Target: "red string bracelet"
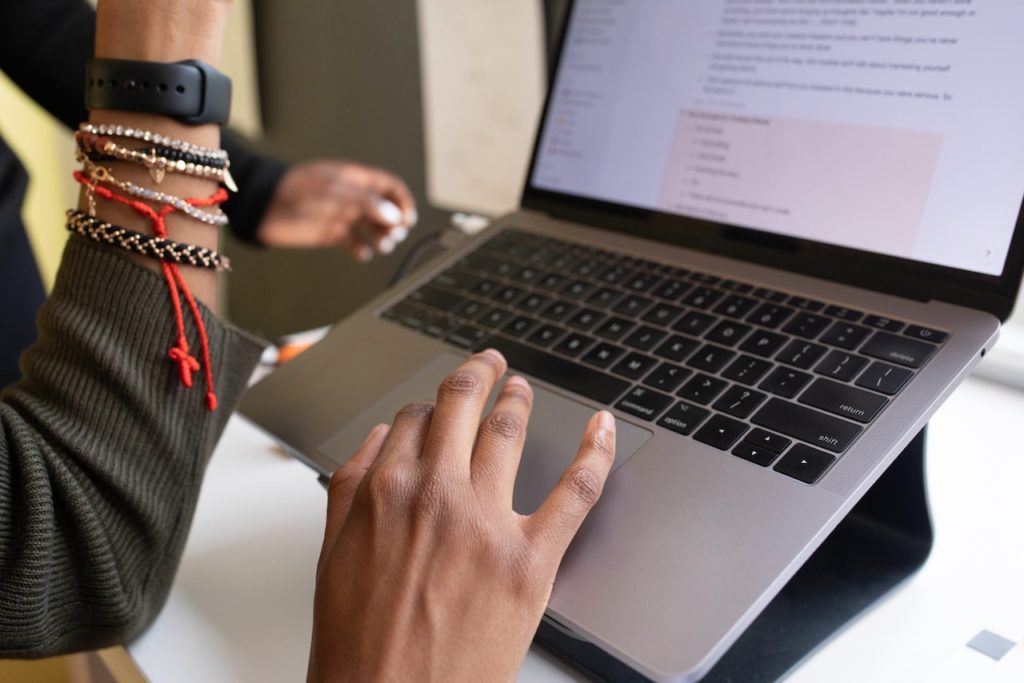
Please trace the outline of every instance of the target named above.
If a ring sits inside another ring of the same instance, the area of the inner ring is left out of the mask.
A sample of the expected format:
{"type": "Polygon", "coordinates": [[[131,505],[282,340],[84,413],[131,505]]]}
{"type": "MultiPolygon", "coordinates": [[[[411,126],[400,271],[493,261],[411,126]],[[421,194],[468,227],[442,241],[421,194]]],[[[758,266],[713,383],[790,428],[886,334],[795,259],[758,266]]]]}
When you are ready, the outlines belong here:
{"type": "MultiPolygon", "coordinates": [[[[169,349],[169,358],[177,364],[182,385],[190,389],[193,385],[193,373],[203,368],[207,385],[206,404],[208,411],[215,411],[218,406],[210,357],[208,335],[197,304],[176,264],[161,261],[161,267],[169,292],[178,335],[177,344],[169,349]],[[180,299],[181,295],[185,298],[199,333],[203,366],[192,356],[185,331],[184,318],[180,299]]],[[[158,212],[144,202],[126,197],[92,181],[82,171],[74,171],[75,180],[102,198],[123,204],[150,220],[154,233],[161,238],[167,238],[166,216],[178,210],[172,205],[166,205],[158,212]]],[[[208,198],[185,198],[188,204],[198,207],[215,206],[227,200],[228,192],[222,187],[208,198]]]]}

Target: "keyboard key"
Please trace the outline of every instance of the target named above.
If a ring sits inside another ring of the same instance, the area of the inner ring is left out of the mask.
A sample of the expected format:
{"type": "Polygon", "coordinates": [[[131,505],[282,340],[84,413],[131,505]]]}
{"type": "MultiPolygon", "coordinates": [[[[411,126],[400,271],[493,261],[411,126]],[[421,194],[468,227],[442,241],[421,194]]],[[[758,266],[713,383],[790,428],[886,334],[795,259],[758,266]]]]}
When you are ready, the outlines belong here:
{"type": "Polygon", "coordinates": [[[722,450],[729,450],[749,428],[743,423],[725,416],[715,414],[693,435],[696,440],[722,450]]]}
{"type": "Polygon", "coordinates": [[[422,329],[429,315],[426,309],[413,305],[406,301],[397,304],[384,313],[384,317],[391,319],[411,329],[418,330],[422,329]]]}
{"type": "Polygon", "coordinates": [[[733,292],[741,294],[747,294],[754,291],[753,285],[732,280],[723,280],[719,285],[720,288],[733,292]]]}
{"type": "Polygon", "coordinates": [[[755,428],[745,436],[744,441],[777,454],[781,454],[792,443],[791,440],[781,436],[759,428],[755,428]]]}
{"type": "Polygon", "coordinates": [[[911,325],[902,333],[907,336],[925,341],[939,344],[945,341],[948,336],[947,333],[936,330],[915,325],[911,325]]]}
{"type": "Polygon", "coordinates": [[[644,383],[649,386],[666,391],[674,392],[680,385],[691,373],[691,371],[671,363],[664,362],[653,372],[647,377],[644,383]]]}
{"type": "Polygon", "coordinates": [[[787,304],[788,305],[801,310],[812,312],[817,312],[822,310],[826,305],[822,302],[807,298],[798,296],[793,296],[788,299],[787,304]]]}
{"type": "Polygon", "coordinates": [[[794,313],[794,310],[786,307],[775,304],[761,304],[746,320],[765,327],[775,329],[794,313]]]}
{"type": "Polygon", "coordinates": [[[566,281],[565,277],[556,273],[547,273],[537,282],[536,286],[549,291],[554,291],[561,288],[566,281]]]}
{"type": "Polygon", "coordinates": [[[521,268],[513,274],[512,279],[513,279],[523,284],[529,284],[541,277],[542,271],[532,267],[526,266],[528,267],[521,268]]]}
{"type": "Polygon", "coordinates": [[[440,314],[436,314],[426,320],[423,329],[427,335],[437,338],[443,338],[457,327],[461,326],[461,322],[440,314]]]}
{"type": "Polygon", "coordinates": [[[734,361],[722,374],[729,379],[752,386],[758,382],[774,365],[766,361],[749,356],[743,355],[734,361]]]}
{"type": "Polygon", "coordinates": [[[602,312],[592,309],[581,309],[567,320],[567,324],[578,329],[585,330],[589,330],[594,327],[597,323],[605,317],[602,312]]]}
{"type": "Polygon", "coordinates": [[[862,430],[860,426],[822,412],[777,398],[772,398],[750,418],[754,424],[818,446],[837,453],[845,451],[862,430]]]}
{"type": "Polygon", "coordinates": [[[621,348],[605,342],[603,342],[592,348],[583,358],[583,361],[601,368],[607,368],[626,351],[621,348]]]}
{"type": "Polygon", "coordinates": [[[575,280],[568,283],[561,291],[565,296],[575,299],[582,299],[592,292],[595,287],[586,281],[579,280],[575,280]]]}
{"type": "Polygon", "coordinates": [[[482,279],[472,286],[472,292],[481,296],[491,296],[498,291],[501,286],[498,282],[488,279],[482,279]]]}
{"type": "Polygon", "coordinates": [[[810,313],[805,313],[799,312],[784,326],[783,331],[808,339],[814,339],[833,322],[831,319],[810,313]]]}
{"type": "Polygon", "coordinates": [[[683,387],[677,394],[680,397],[702,404],[708,404],[722,392],[727,387],[728,383],[722,380],[703,374],[698,374],[686,383],[683,387]]]}
{"type": "Polygon", "coordinates": [[[510,306],[512,304],[516,301],[524,294],[524,290],[513,286],[507,286],[501,288],[493,294],[493,299],[510,306]]]}
{"type": "Polygon", "coordinates": [[[587,348],[591,346],[595,341],[594,339],[577,333],[571,333],[554,346],[554,351],[558,353],[572,357],[577,357],[587,348]]]}
{"type": "Polygon", "coordinates": [[[791,451],[784,456],[774,468],[774,470],[808,484],[813,484],[819,480],[822,475],[837,458],[829,454],[802,444],[797,444],[791,451]]]}
{"type": "Polygon", "coordinates": [[[857,380],[855,385],[875,390],[890,396],[897,393],[913,375],[912,371],[875,361],[857,380]]]}
{"type": "Polygon", "coordinates": [[[759,288],[755,290],[754,295],[774,303],[782,303],[787,301],[789,297],[787,294],[774,290],[766,288],[759,288]]]}
{"type": "Polygon", "coordinates": [[[655,301],[638,295],[629,295],[620,301],[613,309],[615,312],[630,316],[637,317],[643,314],[655,301]]]}
{"type": "Polygon", "coordinates": [[[711,345],[705,345],[687,361],[687,365],[711,373],[715,373],[720,370],[736,356],[735,352],[727,349],[711,345]]]}
{"type": "Polygon", "coordinates": [[[646,326],[641,326],[624,339],[622,343],[642,351],[648,351],[655,347],[659,342],[666,337],[667,333],[652,327],[646,326]]]}
{"type": "Polygon", "coordinates": [[[885,332],[876,332],[860,351],[869,356],[913,368],[920,368],[936,349],[934,345],[919,341],[903,336],[899,336],[885,332]]]}
{"type": "Polygon", "coordinates": [[[646,292],[650,290],[663,279],[661,277],[649,272],[636,272],[621,283],[627,289],[637,292],[646,292]]]}
{"type": "Polygon", "coordinates": [[[637,353],[631,353],[611,369],[613,372],[635,380],[639,379],[648,373],[658,362],[656,359],[637,353]]]}
{"type": "Polygon", "coordinates": [[[690,435],[698,425],[712,413],[707,410],[681,400],[657,422],[658,425],[674,431],[683,435],[690,435]]]}
{"type": "Polygon", "coordinates": [[[721,411],[740,418],[747,418],[766,398],[765,394],[739,386],[733,386],[714,403],[713,407],[721,411]]]}
{"type": "Polygon", "coordinates": [[[867,363],[867,359],[841,351],[833,350],[818,364],[814,371],[815,373],[827,376],[840,381],[850,381],[867,363]]]}
{"type": "Polygon", "coordinates": [[[691,272],[688,277],[692,281],[704,285],[714,285],[720,282],[722,278],[708,274],[696,272],[691,272]]]}
{"type": "Polygon", "coordinates": [[[823,346],[803,341],[793,340],[776,356],[775,360],[802,369],[809,369],[819,360],[825,355],[827,349],[823,346]]]}
{"type": "Polygon", "coordinates": [[[516,308],[529,313],[535,314],[547,307],[552,300],[548,297],[537,293],[530,293],[516,304],[516,308]]]}
{"type": "Polygon", "coordinates": [[[614,264],[598,274],[597,279],[606,284],[617,285],[632,274],[632,269],[620,264],[614,264]]]}
{"type": "Polygon", "coordinates": [[[673,401],[673,397],[637,385],[625,395],[615,406],[618,409],[649,421],[652,420],[665,410],[673,401]]]}
{"type": "Polygon", "coordinates": [[[472,299],[466,299],[453,310],[453,313],[463,318],[470,319],[474,319],[483,313],[488,307],[486,304],[472,299]]]}
{"type": "Polygon", "coordinates": [[[698,287],[685,297],[681,302],[695,308],[704,309],[708,309],[724,296],[723,292],[706,287],[698,287]]]}
{"type": "Polygon", "coordinates": [[[751,327],[740,323],[727,320],[724,320],[716,325],[705,337],[708,341],[728,346],[732,346],[739,342],[742,338],[750,332],[751,327]]]}
{"type": "Polygon", "coordinates": [[[673,327],[674,330],[680,331],[695,336],[699,336],[705,332],[717,319],[710,315],[694,311],[690,311],[683,316],[673,327]]]}
{"type": "Polygon", "coordinates": [[[517,316],[508,323],[504,328],[505,333],[518,338],[523,336],[532,330],[538,323],[532,319],[524,316],[517,316]]]}
{"type": "Polygon", "coordinates": [[[465,297],[457,293],[436,287],[427,285],[414,292],[410,295],[409,300],[413,301],[420,304],[429,306],[442,311],[452,311],[464,301],[465,297]]]}
{"type": "Polygon", "coordinates": [[[431,284],[443,285],[453,289],[462,290],[470,288],[477,281],[478,276],[464,270],[457,268],[451,268],[436,277],[431,281],[431,284]]]}
{"type": "Polygon", "coordinates": [[[883,396],[844,384],[825,379],[816,379],[800,397],[799,402],[863,423],[871,422],[888,402],[883,396]]]}
{"type": "Polygon", "coordinates": [[[864,317],[864,313],[851,309],[834,305],[831,305],[826,308],[825,313],[826,315],[843,319],[852,322],[856,322],[864,317]]]}
{"type": "Polygon", "coordinates": [[[737,319],[741,319],[758,305],[757,300],[737,295],[733,295],[728,297],[713,310],[718,313],[737,319]]]}
{"type": "Polygon", "coordinates": [[[567,330],[551,325],[544,324],[528,337],[528,341],[543,347],[548,347],[565,334],[567,330]]]}
{"type": "Polygon", "coordinates": [[[773,356],[786,342],[788,337],[764,330],[755,330],[753,334],[744,341],[739,349],[767,358],[773,356]]]}
{"type": "Polygon", "coordinates": [[[504,355],[511,368],[538,378],[602,404],[610,404],[629,388],[629,382],[586,367],[578,363],[538,350],[499,336],[492,336],[485,343],[481,344],[481,348],[495,348],[504,355]]]}
{"type": "Polygon", "coordinates": [[[691,286],[678,280],[672,279],[668,279],[663,282],[653,290],[652,294],[659,298],[672,301],[676,301],[691,288],[691,286]]]}
{"type": "Polygon", "coordinates": [[[603,287],[596,290],[588,297],[587,302],[596,306],[608,308],[623,296],[623,292],[607,287],[603,287]]]}
{"type": "Polygon", "coordinates": [[[657,355],[672,361],[678,362],[682,362],[694,352],[701,345],[698,341],[688,338],[675,335],[667,340],[653,352],[657,355]]]}
{"type": "Polygon", "coordinates": [[[596,258],[588,258],[577,265],[573,270],[575,274],[586,277],[594,277],[596,273],[603,269],[606,265],[603,261],[596,258]]]}
{"type": "Polygon", "coordinates": [[[661,303],[656,305],[647,312],[642,318],[644,321],[663,326],[670,326],[685,310],[675,305],[661,303]]]}
{"type": "Polygon", "coordinates": [[[485,327],[498,328],[505,324],[515,315],[510,311],[500,308],[492,308],[478,318],[478,322],[485,327]]]}
{"type": "Polygon", "coordinates": [[[541,315],[546,318],[558,321],[564,320],[576,311],[577,307],[567,302],[561,301],[555,301],[543,311],[541,315]]]}
{"type": "Polygon", "coordinates": [[[744,440],[732,450],[732,454],[754,463],[763,467],[769,466],[778,456],[778,454],[759,447],[744,440]]]}
{"type": "Polygon", "coordinates": [[[615,341],[619,339],[627,333],[634,325],[632,321],[621,318],[614,317],[607,320],[598,327],[595,332],[598,336],[615,341]]]}
{"type": "Polygon", "coordinates": [[[863,321],[864,325],[891,332],[899,332],[907,325],[900,321],[876,315],[868,315],[863,321]]]}
{"type": "Polygon", "coordinates": [[[786,398],[792,398],[812,379],[811,375],[783,367],[777,367],[758,387],[786,398]]]}
{"type": "Polygon", "coordinates": [[[470,325],[463,325],[447,336],[447,341],[461,348],[468,349],[473,347],[486,337],[486,333],[483,329],[470,325]]]}
{"type": "Polygon", "coordinates": [[[870,329],[862,326],[841,322],[836,322],[821,337],[819,341],[849,350],[855,349],[870,333],[870,329]]]}

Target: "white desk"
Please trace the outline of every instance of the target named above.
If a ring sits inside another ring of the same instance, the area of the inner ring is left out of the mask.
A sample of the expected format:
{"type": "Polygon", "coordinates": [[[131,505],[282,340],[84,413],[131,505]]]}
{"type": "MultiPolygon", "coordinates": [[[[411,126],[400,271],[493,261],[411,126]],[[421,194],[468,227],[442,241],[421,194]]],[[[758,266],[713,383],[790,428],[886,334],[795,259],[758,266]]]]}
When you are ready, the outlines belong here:
{"type": "MultiPolygon", "coordinates": [[[[925,567],[896,593],[861,618],[789,677],[793,683],[864,681],[1024,681],[1024,542],[1020,523],[1024,518],[1024,394],[978,380],[967,380],[934,418],[929,433],[929,487],[937,533],[935,548],[925,567]],[[981,629],[988,629],[1020,644],[998,663],[964,646],[981,629]]],[[[309,641],[314,568],[321,541],[326,496],[309,469],[289,459],[243,419],[233,418],[210,466],[182,565],[166,608],[149,633],[128,648],[152,683],[252,682],[304,681],[309,641]]],[[[525,681],[585,680],[545,653],[532,648],[519,679],[525,681]]]]}

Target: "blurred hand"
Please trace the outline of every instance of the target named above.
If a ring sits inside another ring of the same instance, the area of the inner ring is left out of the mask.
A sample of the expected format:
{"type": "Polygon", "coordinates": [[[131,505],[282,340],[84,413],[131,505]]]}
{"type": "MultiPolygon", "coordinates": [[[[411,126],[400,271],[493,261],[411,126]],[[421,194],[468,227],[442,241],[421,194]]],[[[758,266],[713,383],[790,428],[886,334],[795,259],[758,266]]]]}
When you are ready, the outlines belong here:
{"type": "Polygon", "coordinates": [[[528,517],[512,510],[512,494],[532,402],[532,390],[521,376],[507,379],[490,414],[480,422],[487,398],[508,367],[499,353],[489,350],[473,356],[443,381],[435,403],[412,404],[397,413],[393,426],[376,426],[353,458],[336,472],[330,482],[325,539],[318,567],[309,681],[513,681],[546,607],[560,560],[583,520],[600,495],[614,457],[615,419],[603,410],[588,422],[577,456],[541,507],[528,517]]]}
{"type": "Polygon", "coordinates": [[[417,215],[415,201],[404,182],[396,176],[384,170],[349,162],[328,160],[295,164],[284,176],[278,186],[256,235],[258,240],[266,246],[307,248],[336,246],[348,250],[360,261],[369,261],[375,251],[383,254],[390,253],[416,223],[417,215]]]}

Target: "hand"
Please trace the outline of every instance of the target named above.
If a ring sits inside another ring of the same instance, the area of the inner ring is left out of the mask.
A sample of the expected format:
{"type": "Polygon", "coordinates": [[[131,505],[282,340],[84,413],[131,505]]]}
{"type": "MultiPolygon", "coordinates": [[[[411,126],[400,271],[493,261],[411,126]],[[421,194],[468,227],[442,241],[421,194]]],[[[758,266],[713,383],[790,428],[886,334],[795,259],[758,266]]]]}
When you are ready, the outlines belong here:
{"type": "Polygon", "coordinates": [[[348,250],[360,261],[370,261],[375,250],[383,254],[390,253],[417,221],[415,200],[402,180],[389,172],[367,166],[341,161],[314,161],[294,165],[284,176],[279,184],[257,233],[257,239],[265,245],[275,247],[340,247],[348,250]]]}
{"type": "Polygon", "coordinates": [[[532,391],[524,378],[513,376],[506,381],[489,416],[480,421],[489,394],[508,367],[498,352],[490,350],[474,355],[442,382],[435,403],[412,404],[398,412],[393,427],[378,424],[352,459],[335,473],[329,486],[326,534],[318,567],[309,681],[513,681],[548,602],[555,574],[565,550],[600,493],[614,458],[614,417],[602,410],[589,421],[577,456],[541,507],[529,517],[512,511],[512,494],[532,402],[532,391]]]}

